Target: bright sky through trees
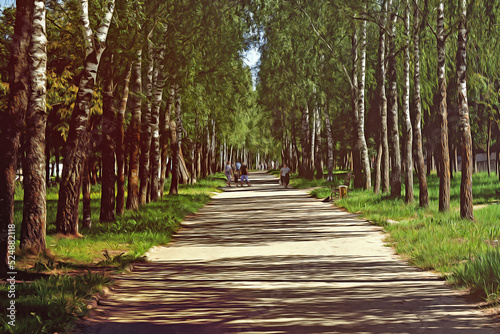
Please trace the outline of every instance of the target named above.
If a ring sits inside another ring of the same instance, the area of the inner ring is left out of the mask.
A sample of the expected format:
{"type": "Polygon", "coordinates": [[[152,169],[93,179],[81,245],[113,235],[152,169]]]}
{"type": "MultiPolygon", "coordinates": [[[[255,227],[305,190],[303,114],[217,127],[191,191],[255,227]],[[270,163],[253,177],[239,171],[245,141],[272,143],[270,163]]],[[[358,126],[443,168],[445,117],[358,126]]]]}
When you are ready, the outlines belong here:
{"type": "Polygon", "coordinates": [[[245,64],[249,66],[251,68],[253,84],[255,90],[257,76],[258,74],[258,63],[260,59],[261,54],[257,47],[253,44],[252,48],[244,53],[244,60],[245,64]]]}

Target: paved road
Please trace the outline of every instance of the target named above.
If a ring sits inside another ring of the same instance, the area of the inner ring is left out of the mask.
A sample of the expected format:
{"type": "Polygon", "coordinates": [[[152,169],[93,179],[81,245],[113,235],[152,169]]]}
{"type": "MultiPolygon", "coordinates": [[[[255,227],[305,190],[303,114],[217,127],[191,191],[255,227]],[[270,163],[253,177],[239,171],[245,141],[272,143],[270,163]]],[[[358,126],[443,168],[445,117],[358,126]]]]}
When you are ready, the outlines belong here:
{"type": "Polygon", "coordinates": [[[265,173],[252,173],[252,187],[238,188],[234,186],[219,194],[197,214],[190,217],[183,223],[184,227],[170,246],[158,248],[149,255],[152,262],[138,265],[134,272],[118,279],[119,286],[111,297],[103,301],[104,316],[92,318],[83,333],[87,334],[128,333],[410,333],[463,333],[482,334],[497,333],[490,320],[460,297],[433,274],[408,266],[383,242],[384,236],[381,230],[354,215],[309,197],[304,191],[280,188],[275,178],[265,173]]]}

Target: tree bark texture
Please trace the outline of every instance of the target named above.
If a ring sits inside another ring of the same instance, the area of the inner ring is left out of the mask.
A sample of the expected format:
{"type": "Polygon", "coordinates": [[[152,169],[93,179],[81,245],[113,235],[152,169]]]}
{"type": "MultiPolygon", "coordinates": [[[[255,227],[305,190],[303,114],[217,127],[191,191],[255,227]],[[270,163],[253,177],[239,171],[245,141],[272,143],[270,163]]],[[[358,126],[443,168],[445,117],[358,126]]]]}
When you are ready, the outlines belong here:
{"type": "Polygon", "coordinates": [[[182,111],[180,90],[180,86],[176,83],[175,85],[175,127],[172,127],[174,124],[171,123],[171,126],[173,135],[175,132],[175,139],[172,135],[172,177],[170,190],[169,194],[173,195],[178,194],[179,174],[180,174],[179,161],[179,155],[181,147],[182,137],[182,116],[181,111],[182,111]]]}
{"type": "MultiPolygon", "coordinates": [[[[203,150],[203,163],[202,176],[205,177],[209,174],[210,150],[209,151],[210,143],[210,138],[208,126],[204,128],[204,134],[203,134],[205,138],[204,140],[203,147],[202,152],[203,150]]],[[[238,159],[238,156],[235,158],[238,159]]]]}
{"type": "MultiPolygon", "coordinates": [[[[415,107],[414,116],[414,144],[416,151],[416,158],[417,174],[419,181],[419,207],[429,207],[429,202],[425,164],[422,140],[422,111],[421,96],[420,73],[420,51],[419,47],[420,41],[419,15],[418,0],[415,0],[414,6],[414,85],[414,109],[415,107]]],[[[430,156],[428,158],[430,162],[430,156]]]]}
{"type": "Polygon", "coordinates": [[[487,170],[489,176],[491,173],[491,137],[492,121],[490,116],[488,119],[487,139],[486,147],[487,153],[487,170]]]}
{"type": "Polygon", "coordinates": [[[381,174],[381,170],[383,151],[383,147],[382,142],[379,142],[377,152],[375,164],[375,171],[376,175],[374,185],[374,193],[379,194],[380,192],[381,174]]]}
{"type": "Polygon", "coordinates": [[[398,100],[397,83],[396,60],[396,45],[395,40],[397,15],[394,8],[391,17],[391,24],[389,38],[388,72],[389,87],[388,104],[388,129],[389,143],[392,154],[391,165],[392,169],[390,178],[391,194],[392,197],[401,197],[401,157],[399,140],[398,117],[398,100]]]}
{"type": "Polygon", "coordinates": [[[165,180],[167,176],[168,149],[171,136],[170,117],[171,113],[171,109],[174,103],[175,97],[175,88],[174,84],[171,84],[169,90],[169,94],[164,112],[162,115],[161,120],[161,165],[160,182],[159,187],[160,197],[163,197],[165,180]]]}
{"type": "Polygon", "coordinates": [[[95,162],[93,157],[88,157],[85,163],[84,163],[82,179],[82,191],[83,217],[82,228],[90,230],[92,225],[91,208],[91,170],[92,166],[95,162]]]}
{"type": "Polygon", "coordinates": [[[147,97],[146,102],[143,106],[141,117],[141,130],[140,141],[141,145],[140,153],[139,176],[140,180],[139,199],[139,203],[143,204],[147,203],[147,194],[150,172],[150,153],[152,134],[151,119],[153,92],[153,73],[154,63],[152,54],[153,50],[152,43],[148,42],[147,67],[146,75],[144,79],[144,84],[145,92],[147,97]]]}
{"type": "Polygon", "coordinates": [[[460,10],[460,17],[458,33],[458,46],[456,59],[458,96],[458,108],[462,148],[462,169],[460,199],[460,217],[472,220],[474,219],[473,212],[472,174],[472,161],[471,157],[472,151],[472,140],[468,108],[467,95],[467,90],[466,71],[467,67],[466,58],[467,36],[467,0],[459,0],[460,10]]]}
{"type": "Polygon", "coordinates": [[[117,184],[116,206],[115,209],[117,215],[121,215],[124,213],[125,199],[125,155],[124,144],[125,146],[124,137],[124,124],[125,114],[128,102],[130,81],[132,70],[132,64],[130,64],[126,73],[122,95],[122,97],[117,115],[115,139],[116,145],[117,178],[116,176],[117,184]]]}
{"type": "Polygon", "coordinates": [[[102,150],[102,160],[103,164],[102,169],[102,189],[101,198],[100,221],[105,222],[111,222],[115,220],[114,212],[115,208],[115,182],[116,178],[115,171],[115,143],[112,135],[116,132],[115,127],[116,111],[114,103],[113,59],[113,55],[107,55],[104,60],[104,64],[102,73],[104,77],[103,98],[102,132],[103,140],[101,144],[102,150]]]}
{"type": "Polygon", "coordinates": [[[404,160],[405,166],[404,170],[405,174],[405,202],[410,203],[414,201],[413,180],[413,134],[410,113],[410,6],[407,1],[405,8],[404,26],[405,36],[407,41],[404,48],[404,78],[403,101],[403,109],[402,113],[403,119],[403,135],[405,148],[404,150],[405,158],[404,160]]]}
{"type": "Polygon", "coordinates": [[[93,92],[96,81],[99,63],[104,50],[107,36],[114,10],[114,0],[110,1],[101,25],[94,35],[90,27],[88,12],[88,1],[80,0],[81,12],[81,19],[85,30],[86,48],[86,56],[83,69],[80,78],[79,87],[74,108],[71,119],[68,138],[64,156],[64,163],[58,202],[58,209],[56,221],[56,232],[67,235],[78,235],[78,207],[83,165],[87,156],[91,138],[87,128],[92,104],[93,92]]]}
{"type": "Polygon", "coordinates": [[[164,79],[163,74],[163,68],[159,64],[163,57],[160,57],[155,68],[155,72],[154,74],[155,78],[154,82],[155,82],[151,115],[151,131],[152,135],[151,142],[150,167],[151,177],[150,176],[151,196],[151,201],[157,201],[159,197],[161,155],[160,150],[160,132],[159,121],[161,104],[163,96],[164,79]]]}
{"type": "Polygon", "coordinates": [[[324,110],[326,131],[327,133],[327,144],[328,150],[327,148],[328,164],[328,172],[327,181],[333,181],[334,158],[333,153],[333,139],[331,126],[329,114],[327,109],[325,108],[324,110]]]}
{"type": "Polygon", "coordinates": [[[366,20],[363,20],[361,24],[361,45],[359,73],[358,108],[358,138],[360,150],[362,167],[364,172],[364,189],[367,190],[372,188],[371,179],[371,171],[366,140],[364,126],[365,128],[365,91],[366,69],[366,46],[367,24],[366,20]]]}
{"type": "Polygon", "coordinates": [[[438,114],[440,121],[440,153],[441,157],[440,170],[439,207],[439,211],[449,211],[450,207],[450,177],[448,139],[447,105],[446,97],[447,93],[446,88],[446,71],[445,56],[446,52],[445,48],[444,13],[444,5],[443,1],[440,1],[438,6],[437,15],[437,47],[438,63],[437,67],[438,83],[438,95],[439,99],[438,110],[438,114]]]}
{"type": "Polygon", "coordinates": [[[323,169],[321,149],[321,119],[320,108],[316,106],[315,111],[315,125],[314,123],[315,129],[315,157],[314,164],[316,172],[316,178],[319,179],[323,178],[323,169]]]}
{"type": "Polygon", "coordinates": [[[314,172],[315,163],[316,151],[316,135],[317,137],[316,128],[316,120],[317,106],[314,106],[313,110],[312,111],[312,122],[311,137],[309,138],[310,148],[309,170],[310,170],[312,175],[314,172]]]}
{"type": "Polygon", "coordinates": [[[141,72],[142,68],[141,63],[141,53],[139,50],[138,54],[138,58],[134,63],[132,75],[132,83],[131,112],[131,118],[129,128],[129,159],[128,184],[127,209],[132,210],[137,210],[139,206],[139,152],[140,138],[141,116],[141,106],[142,100],[141,96],[142,88],[142,76],[141,72]]]}
{"type": "MultiPolygon", "coordinates": [[[[211,167],[210,165],[211,174],[213,174],[217,172],[217,158],[216,149],[217,137],[216,126],[214,118],[211,118],[211,125],[212,129],[211,136],[212,134],[210,152],[211,152],[210,157],[211,155],[211,167]]],[[[181,130],[183,129],[182,126],[182,122],[181,125],[181,130]]],[[[186,180],[183,180],[184,184],[186,180]]]]}
{"type": "Polygon", "coordinates": [[[310,137],[309,114],[309,106],[306,104],[305,108],[302,109],[301,126],[301,136],[302,158],[302,162],[301,166],[302,176],[307,179],[312,179],[310,167],[310,142],[309,144],[310,137]]]}
{"type": "Polygon", "coordinates": [[[354,187],[359,188],[363,187],[363,182],[360,156],[360,148],[358,131],[359,115],[358,83],[358,43],[357,26],[353,21],[352,26],[353,32],[351,48],[352,60],[353,61],[352,76],[351,95],[353,114],[353,136],[352,159],[351,161],[355,179],[354,180],[354,187]]]}
{"type": "Polygon", "coordinates": [[[30,77],[29,102],[26,117],[26,127],[24,147],[23,172],[24,190],[23,215],[20,245],[21,249],[26,250],[33,254],[37,254],[46,250],[45,238],[46,230],[46,189],[47,185],[45,171],[46,162],[45,153],[46,148],[45,135],[47,118],[46,109],[46,88],[47,80],[46,76],[47,60],[46,13],[45,2],[37,0],[34,3],[31,40],[29,51],[29,63],[30,77]]]}
{"type": "Polygon", "coordinates": [[[384,0],[382,6],[381,26],[379,36],[378,65],[378,75],[377,79],[379,110],[381,123],[380,134],[380,140],[382,145],[381,168],[380,182],[381,184],[382,192],[390,192],[390,162],[388,138],[387,111],[387,100],[385,84],[387,75],[386,72],[386,37],[387,15],[388,9],[392,7],[392,0],[384,0]]]}
{"type": "MultiPolygon", "coordinates": [[[[15,245],[12,233],[15,233],[14,220],[14,198],[17,167],[17,159],[20,147],[20,134],[24,127],[25,116],[27,111],[30,79],[28,56],[31,34],[31,24],[33,12],[33,1],[17,0],[16,5],[16,16],[9,63],[9,88],[10,86],[8,105],[6,109],[0,111],[0,136],[2,145],[0,145],[0,258],[0,274],[5,274],[8,270],[14,270],[13,266],[9,269],[9,241],[15,245]]],[[[15,246],[10,247],[13,251],[15,246]]]]}

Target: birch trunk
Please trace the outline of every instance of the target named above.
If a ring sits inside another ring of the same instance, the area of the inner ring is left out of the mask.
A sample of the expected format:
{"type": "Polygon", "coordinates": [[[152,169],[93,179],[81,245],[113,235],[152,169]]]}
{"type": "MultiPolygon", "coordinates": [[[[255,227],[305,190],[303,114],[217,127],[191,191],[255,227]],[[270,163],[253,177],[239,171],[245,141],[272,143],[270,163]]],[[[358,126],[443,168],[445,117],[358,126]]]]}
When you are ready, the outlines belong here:
{"type": "MultiPolygon", "coordinates": [[[[472,151],[472,141],[469,117],[468,109],[466,71],[467,67],[466,59],[467,35],[467,0],[459,0],[460,10],[460,17],[458,33],[458,46],[456,59],[458,95],[458,99],[459,103],[458,107],[462,148],[462,170],[460,200],[460,217],[472,220],[474,219],[473,212],[472,174],[472,161],[471,157],[472,151]]],[[[488,165],[489,163],[489,148],[488,150],[488,165]]],[[[488,166],[488,172],[490,167],[488,166]]]]}
{"type": "Polygon", "coordinates": [[[412,126],[410,114],[410,6],[408,1],[405,7],[404,28],[406,40],[406,44],[404,48],[404,78],[403,101],[403,109],[402,113],[403,119],[403,129],[404,133],[403,135],[405,148],[404,150],[405,158],[404,160],[405,164],[404,168],[405,176],[405,202],[410,203],[414,201],[413,182],[413,140],[412,126]]]}
{"type": "Polygon", "coordinates": [[[376,178],[381,185],[382,192],[389,192],[390,188],[389,176],[390,166],[390,162],[388,138],[387,115],[387,100],[385,84],[386,80],[386,37],[387,15],[388,9],[392,7],[392,0],[384,0],[382,6],[381,26],[379,36],[378,65],[378,75],[377,79],[379,106],[379,110],[381,122],[380,135],[380,141],[382,150],[381,157],[381,175],[376,176],[376,178]]]}
{"type": "Polygon", "coordinates": [[[56,232],[66,235],[78,235],[78,207],[83,165],[87,156],[90,139],[90,135],[87,130],[89,116],[92,104],[93,90],[96,82],[99,63],[106,44],[106,40],[114,9],[114,0],[109,2],[107,11],[104,16],[102,25],[97,29],[94,35],[90,26],[87,0],[80,0],[81,18],[85,33],[86,47],[86,56],[83,69],[80,78],[79,86],[74,109],[72,115],[67,143],[65,149],[63,170],[59,195],[56,223],[56,232]]]}
{"type": "MultiPolygon", "coordinates": [[[[203,154],[203,165],[202,176],[205,177],[209,174],[209,164],[210,156],[209,152],[210,142],[210,138],[208,124],[204,129],[204,137],[205,137],[202,150],[203,154]]],[[[238,159],[238,155],[237,154],[236,159],[238,159]]]]}
{"type": "Polygon", "coordinates": [[[147,98],[145,105],[144,103],[141,118],[141,133],[140,138],[141,148],[139,170],[140,187],[139,190],[139,202],[141,205],[147,203],[147,195],[148,185],[150,181],[149,177],[150,175],[150,152],[152,136],[151,118],[153,94],[153,72],[154,64],[152,55],[153,51],[152,43],[148,42],[147,70],[144,83],[147,98]]]}
{"type": "Polygon", "coordinates": [[[216,131],[215,122],[213,118],[211,119],[212,129],[211,149],[211,164],[210,171],[211,169],[211,174],[213,174],[217,172],[217,163],[216,144],[217,139],[216,135],[216,131]]]}
{"type": "Polygon", "coordinates": [[[489,177],[491,173],[491,157],[490,159],[491,153],[491,146],[490,148],[491,140],[491,135],[492,121],[490,117],[488,120],[487,139],[486,150],[487,148],[487,170],[489,177]]]}
{"type": "Polygon", "coordinates": [[[354,173],[354,187],[359,188],[363,187],[363,182],[360,155],[360,146],[358,130],[359,124],[359,113],[358,78],[358,42],[357,27],[355,23],[352,23],[353,29],[353,33],[351,49],[353,65],[351,95],[352,104],[354,120],[353,125],[353,143],[351,164],[351,168],[354,173]]]}
{"type": "Polygon", "coordinates": [[[102,150],[103,170],[101,202],[100,221],[105,222],[111,222],[115,220],[114,212],[115,208],[115,144],[112,135],[115,131],[115,124],[116,110],[114,106],[114,97],[113,66],[113,55],[107,55],[104,60],[103,73],[104,79],[103,100],[103,122],[102,129],[103,135],[102,150]]]}
{"type": "Polygon", "coordinates": [[[379,194],[380,192],[381,174],[381,170],[383,151],[383,145],[379,137],[380,143],[379,141],[377,152],[375,164],[375,171],[376,175],[374,185],[374,193],[379,194]]]}
{"type": "Polygon", "coordinates": [[[325,108],[324,112],[325,118],[325,123],[327,133],[328,159],[328,174],[327,181],[333,181],[333,170],[334,166],[333,147],[333,139],[329,114],[327,109],[325,108]]]}
{"type": "Polygon", "coordinates": [[[82,185],[82,192],[83,216],[82,229],[90,230],[92,225],[91,210],[91,195],[90,197],[91,191],[91,167],[94,162],[92,157],[87,157],[86,161],[85,161],[83,166],[82,185]]]}
{"type": "Polygon", "coordinates": [[[158,60],[154,75],[155,77],[155,83],[151,116],[151,131],[152,135],[151,142],[150,167],[151,174],[150,181],[151,192],[150,195],[151,201],[157,201],[159,197],[159,191],[160,181],[159,177],[161,165],[160,158],[161,160],[160,145],[160,136],[159,117],[162,99],[163,97],[163,88],[165,84],[163,74],[163,67],[159,65],[164,55],[160,55],[160,59],[158,60]]]}
{"type": "Polygon", "coordinates": [[[316,105],[312,111],[312,126],[311,137],[309,138],[310,142],[310,151],[309,170],[311,171],[311,175],[312,177],[314,173],[314,169],[316,158],[316,135],[317,137],[316,129],[317,109],[316,105]]]}
{"type": "Polygon", "coordinates": [[[115,139],[116,147],[117,176],[117,190],[115,210],[117,215],[121,215],[124,213],[125,197],[125,166],[124,133],[124,122],[129,93],[130,80],[132,71],[132,63],[126,73],[122,95],[122,98],[117,115],[115,139]]]}
{"type": "Polygon", "coordinates": [[[166,106],[163,114],[161,118],[161,163],[160,182],[159,187],[160,197],[163,197],[164,191],[165,180],[167,177],[168,149],[171,136],[170,118],[172,105],[174,104],[175,95],[175,91],[174,84],[171,84],[169,90],[168,89],[169,94],[166,106]]]}
{"type": "Polygon", "coordinates": [[[133,67],[132,78],[132,85],[131,112],[131,118],[129,128],[129,157],[128,180],[128,184],[127,209],[132,210],[137,210],[139,206],[139,174],[138,170],[139,158],[140,131],[141,123],[141,104],[142,80],[141,51],[139,51],[133,67]]]}
{"type": "Polygon", "coordinates": [[[391,16],[391,24],[389,38],[388,72],[389,87],[388,106],[389,143],[393,156],[391,160],[391,165],[392,169],[390,178],[391,194],[392,197],[401,197],[401,159],[399,139],[398,120],[398,102],[396,61],[396,45],[395,41],[397,14],[394,7],[391,16]]]}
{"type": "Polygon", "coordinates": [[[439,99],[438,110],[438,114],[440,121],[440,153],[441,157],[440,170],[439,207],[439,211],[449,211],[450,207],[450,177],[448,139],[447,106],[446,97],[447,93],[446,88],[446,71],[445,56],[446,50],[445,50],[444,11],[444,4],[442,0],[439,3],[437,13],[437,46],[438,64],[437,68],[439,99]]]}
{"type": "Polygon", "coordinates": [[[301,136],[300,138],[302,150],[302,158],[301,167],[299,172],[303,178],[310,179],[309,171],[310,162],[309,164],[310,154],[309,150],[310,146],[308,142],[310,136],[309,117],[309,109],[307,104],[306,107],[302,109],[301,124],[301,136]]]}
{"type": "Polygon", "coordinates": [[[175,124],[175,128],[176,129],[172,128],[172,133],[175,133],[175,139],[172,135],[172,178],[170,190],[169,194],[178,194],[179,172],[180,174],[179,161],[179,156],[181,145],[182,138],[181,109],[181,101],[180,88],[179,84],[175,84],[175,117],[176,119],[175,124]]]}
{"type": "MultiPolygon", "coordinates": [[[[198,135],[196,139],[195,147],[196,149],[196,153],[195,157],[196,161],[196,178],[200,178],[202,173],[201,156],[202,158],[202,145],[200,141],[200,136],[198,135]]],[[[196,129],[199,129],[199,121],[198,117],[196,117],[195,124],[196,129]]],[[[232,162],[233,147],[231,144],[231,149],[230,153],[231,157],[230,159],[232,162]]]]}
{"type": "Polygon", "coordinates": [[[9,230],[13,232],[14,220],[14,202],[15,184],[20,144],[20,135],[23,128],[28,102],[30,78],[28,55],[31,36],[31,23],[33,11],[33,1],[20,0],[16,2],[16,16],[9,63],[9,98],[7,108],[0,111],[0,136],[2,145],[0,145],[0,257],[0,275],[10,270],[15,270],[14,266],[9,269],[9,230]]]}
{"type": "MultiPolygon", "coordinates": [[[[419,181],[419,207],[429,207],[429,201],[426,176],[424,154],[423,155],[422,132],[422,128],[421,124],[422,116],[420,74],[420,51],[419,47],[420,41],[419,15],[418,0],[415,0],[414,7],[414,106],[415,110],[414,115],[414,141],[416,150],[417,166],[417,174],[419,181]]],[[[430,156],[428,158],[430,161],[430,156]]]]}
{"type": "Polygon", "coordinates": [[[47,184],[45,170],[46,163],[45,152],[46,147],[45,134],[47,118],[46,107],[46,88],[47,80],[46,76],[47,60],[46,14],[45,1],[34,0],[31,41],[29,49],[29,69],[31,82],[29,92],[29,102],[26,117],[26,127],[24,149],[23,169],[24,195],[20,247],[35,255],[46,250],[45,238],[46,232],[46,190],[47,184]]]}
{"type": "Polygon", "coordinates": [[[372,188],[371,179],[371,171],[366,140],[364,127],[365,127],[364,121],[365,117],[365,89],[366,67],[366,45],[367,25],[366,20],[363,20],[361,30],[361,50],[359,72],[358,109],[358,139],[360,147],[361,161],[364,172],[364,189],[367,190],[372,188]]]}
{"type": "MultiPolygon", "coordinates": [[[[415,117],[414,122],[413,137],[415,149],[418,181],[419,197],[419,206],[425,208],[429,206],[429,195],[427,189],[427,178],[425,170],[425,164],[422,140],[422,103],[420,91],[420,28],[419,26],[420,22],[419,18],[420,12],[418,6],[418,0],[415,0],[413,16],[414,21],[413,26],[413,30],[414,76],[414,88],[413,99],[415,111],[414,113],[415,117]]],[[[428,158],[430,162],[430,156],[428,158]]]]}
{"type": "Polygon", "coordinates": [[[321,150],[321,116],[319,107],[315,107],[315,134],[316,132],[315,139],[315,158],[314,163],[316,171],[316,178],[320,179],[323,178],[323,168],[321,150]]]}

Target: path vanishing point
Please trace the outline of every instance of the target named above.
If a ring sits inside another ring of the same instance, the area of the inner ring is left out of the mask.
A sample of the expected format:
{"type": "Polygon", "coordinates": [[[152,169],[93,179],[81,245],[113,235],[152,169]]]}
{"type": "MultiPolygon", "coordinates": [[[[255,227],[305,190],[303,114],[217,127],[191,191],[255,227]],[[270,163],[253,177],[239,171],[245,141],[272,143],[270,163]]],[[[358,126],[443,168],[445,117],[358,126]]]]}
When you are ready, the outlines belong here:
{"type": "Polygon", "coordinates": [[[384,245],[383,230],[352,214],[310,197],[304,191],[282,188],[275,177],[263,172],[251,173],[252,187],[225,188],[225,192],[215,195],[212,201],[197,214],[188,217],[172,243],[166,247],[158,247],[148,255],[150,262],[136,265],[134,272],[117,277],[118,286],[110,297],[101,301],[102,314],[89,318],[81,332],[85,334],[174,333],[429,333],[441,334],[454,333],[489,334],[498,332],[489,318],[448,287],[435,274],[409,266],[394,253],[393,249],[384,245]]]}

